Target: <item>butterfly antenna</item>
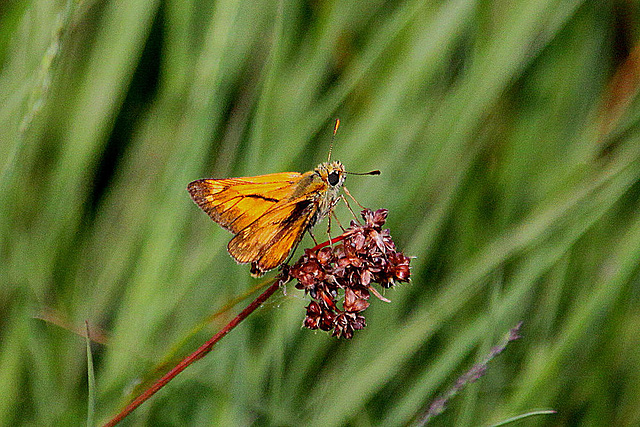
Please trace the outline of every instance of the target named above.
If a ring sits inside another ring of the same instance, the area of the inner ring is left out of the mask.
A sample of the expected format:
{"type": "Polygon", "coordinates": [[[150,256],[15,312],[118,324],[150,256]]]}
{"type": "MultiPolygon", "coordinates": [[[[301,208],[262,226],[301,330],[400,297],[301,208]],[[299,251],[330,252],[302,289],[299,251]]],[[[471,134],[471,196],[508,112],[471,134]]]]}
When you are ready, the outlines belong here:
{"type": "Polygon", "coordinates": [[[350,172],[346,171],[345,173],[351,175],[380,175],[380,171],[378,170],[374,170],[369,172],[363,173],[358,173],[350,172]]]}
{"type": "Polygon", "coordinates": [[[336,134],[340,124],[340,119],[336,117],[336,121],[334,126],[333,133],[330,145],[328,157],[328,162],[332,161],[331,160],[331,157],[333,145],[333,143],[335,139],[336,134]]]}

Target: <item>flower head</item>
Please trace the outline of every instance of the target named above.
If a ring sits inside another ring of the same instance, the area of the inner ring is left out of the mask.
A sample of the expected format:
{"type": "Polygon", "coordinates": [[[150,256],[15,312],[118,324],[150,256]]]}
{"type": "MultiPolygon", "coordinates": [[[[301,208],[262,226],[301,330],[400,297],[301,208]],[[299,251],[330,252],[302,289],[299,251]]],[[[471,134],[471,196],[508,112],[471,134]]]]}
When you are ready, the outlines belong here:
{"type": "Polygon", "coordinates": [[[383,288],[390,288],[398,282],[408,282],[410,278],[410,258],[397,251],[388,229],[381,229],[386,220],[388,210],[384,209],[373,211],[365,208],[361,213],[364,220],[364,225],[352,220],[349,228],[338,238],[342,241],[334,246],[320,245],[311,249],[306,249],[304,254],[290,269],[289,274],[298,280],[296,288],[304,290],[313,300],[308,306],[304,326],[308,328],[332,331],[332,335],[340,337],[351,338],[354,331],[362,329],[366,326],[365,319],[362,313],[369,305],[369,298],[371,293],[386,301],[371,285],[378,282],[383,288]]]}

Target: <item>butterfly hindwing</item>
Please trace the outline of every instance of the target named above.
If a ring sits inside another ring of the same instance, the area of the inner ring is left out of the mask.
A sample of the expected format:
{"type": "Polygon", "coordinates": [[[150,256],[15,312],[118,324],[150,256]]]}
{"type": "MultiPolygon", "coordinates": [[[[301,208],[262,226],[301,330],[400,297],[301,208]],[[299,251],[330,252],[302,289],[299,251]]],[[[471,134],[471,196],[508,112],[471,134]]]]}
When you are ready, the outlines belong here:
{"type": "Polygon", "coordinates": [[[276,267],[285,261],[291,250],[300,240],[307,228],[311,225],[317,211],[317,206],[312,200],[305,199],[293,201],[278,206],[261,216],[251,224],[242,230],[229,242],[228,249],[229,253],[240,263],[252,262],[252,269],[259,273],[276,267]]]}

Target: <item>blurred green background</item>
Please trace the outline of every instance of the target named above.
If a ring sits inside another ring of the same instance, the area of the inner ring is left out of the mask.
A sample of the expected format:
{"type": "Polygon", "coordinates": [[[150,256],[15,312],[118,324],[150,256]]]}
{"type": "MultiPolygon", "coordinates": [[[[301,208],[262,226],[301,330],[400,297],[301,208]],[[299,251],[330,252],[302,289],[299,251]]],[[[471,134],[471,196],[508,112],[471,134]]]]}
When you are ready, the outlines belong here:
{"type": "MultiPolygon", "coordinates": [[[[290,284],[285,295],[280,292],[230,334],[207,357],[192,366],[129,417],[122,425],[408,425],[497,343],[506,331],[522,320],[522,337],[491,363],[486,375],[454,398],[433,425],[485,426],[536,409],[556,409],[557,414],[529,418],[518,425],[640,425],[640,135],[637,91],[640,79],[639,3],[626,0],[267,1],[263,0],[3,1],[0,6],[0,425],[80,425],[86,422],[88,401],[84,322],[91,326],[97,387],[95,420],[103,423],[125,403],[137,385],[155,377],[160,362],[189,354],[250,301],[219,314],[223,306],[260,283],[226,254],[227,233],[198,209],[184,188],[193,179],[309,170],[326,159],[334,117],[342,118],[333,153],[351,171],[382,170],[380,177],[348,177],[347,186],[364,206],[390,209],[388,224],[398,246],[413,257],[412,282],[386,292],[390,305],[374,299],[366,314],[368,326],[349,342],[300,328],[308,300],[290,284]],[[221,315],[193,336],[189,332],[215,313],[221,315]]],[[[347,223],[350,214],[341,206],[337,215],[347,223]]]]}

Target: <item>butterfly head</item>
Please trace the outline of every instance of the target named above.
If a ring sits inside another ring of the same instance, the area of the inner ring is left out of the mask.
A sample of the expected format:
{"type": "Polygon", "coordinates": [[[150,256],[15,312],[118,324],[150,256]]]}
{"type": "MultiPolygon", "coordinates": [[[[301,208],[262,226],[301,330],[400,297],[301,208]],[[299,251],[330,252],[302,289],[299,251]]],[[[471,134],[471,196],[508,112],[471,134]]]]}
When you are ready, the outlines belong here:
{"type": "Polygon", "coordinates": [[[329,188],[339,189],[343,185],[345,178],[346,174],[344,166],[341,162],[337,161],[328,162],[322,163],[314,170],[319,174],[323,181],[328,184],[329,188]]]}

